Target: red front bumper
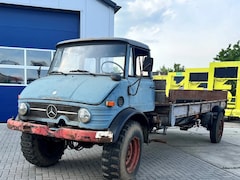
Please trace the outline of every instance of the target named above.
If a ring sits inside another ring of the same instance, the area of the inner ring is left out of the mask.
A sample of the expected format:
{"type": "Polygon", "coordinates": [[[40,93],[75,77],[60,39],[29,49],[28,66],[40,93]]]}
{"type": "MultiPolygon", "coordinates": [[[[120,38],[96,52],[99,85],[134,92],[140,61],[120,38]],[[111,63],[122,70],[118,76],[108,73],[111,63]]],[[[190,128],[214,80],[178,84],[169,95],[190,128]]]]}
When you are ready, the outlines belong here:
{"type": "Polygon", "coordinates": [[[26,122],[10,119],[8,119],[7,124],[8,128],[14,130],[18,130],[27,133],[34,134],[51,137],[63,139],[68,140],[85,142],[100,143],[108,143],[112,142],[113,138],[113,133],[110,131],[102,131],[84,130],[67,128],[61,127],[62,128],[52,129],[45,125],[38,124],[26,122]]]}

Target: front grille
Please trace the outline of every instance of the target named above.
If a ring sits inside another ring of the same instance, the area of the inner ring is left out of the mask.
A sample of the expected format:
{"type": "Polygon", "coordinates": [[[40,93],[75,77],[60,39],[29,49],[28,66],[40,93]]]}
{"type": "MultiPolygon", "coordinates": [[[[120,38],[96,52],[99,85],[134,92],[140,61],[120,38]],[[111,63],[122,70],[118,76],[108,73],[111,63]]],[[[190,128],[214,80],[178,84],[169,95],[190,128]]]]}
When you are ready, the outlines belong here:
{"type": "MultiPolygon", "coordinates": [[[[74,121],[78,120],[77,119],[77,115],[79,108],[79,107],[74,106],[70,106],[55,104],[51,104],[54,105],[56,107],[57,113],[56,117],[53,118],[56,119],[62,115],[66,116],[69,120],[74,121]]],[[[50,104],[40,103],[29,103],[30,107],[30,113],[29,115],[34,117],[45,118],[49,118],[49,116],[47,114],[47,109],[50,104]]]]}

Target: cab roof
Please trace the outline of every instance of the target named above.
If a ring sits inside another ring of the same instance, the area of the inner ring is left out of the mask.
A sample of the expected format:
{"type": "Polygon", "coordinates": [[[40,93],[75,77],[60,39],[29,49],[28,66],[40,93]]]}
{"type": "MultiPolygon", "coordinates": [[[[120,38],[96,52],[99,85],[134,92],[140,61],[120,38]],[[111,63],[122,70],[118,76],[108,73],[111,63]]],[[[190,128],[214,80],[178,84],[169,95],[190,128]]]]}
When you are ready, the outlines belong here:
{"type": "Polygon", "coordinates": [[[67,45],[73,45],[86,44],[103,43],[107,43],[116,42],[128,44],[142,48],[146,49],[150,50],[149,49],[148,45],[145,44],[134,40],[123,38],[119,38],[113,37],[115,38],[100,38],[84,39],[74,39],[62,41],[58,43],[56,47],[67,45]]]}

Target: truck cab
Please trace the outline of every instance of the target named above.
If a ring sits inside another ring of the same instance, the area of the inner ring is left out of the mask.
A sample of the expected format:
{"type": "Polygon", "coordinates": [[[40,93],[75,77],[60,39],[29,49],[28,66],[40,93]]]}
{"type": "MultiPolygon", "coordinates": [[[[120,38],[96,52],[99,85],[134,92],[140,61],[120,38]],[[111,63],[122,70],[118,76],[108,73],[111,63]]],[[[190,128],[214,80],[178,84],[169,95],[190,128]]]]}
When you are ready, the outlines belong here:
{"type": "MultiPolygon", "coordinates": [[[[58,43],[56,52],[49,69],[48,75],[33,82],[23,90],[19,97],[18,115],[16,119],[8,119],[8,128],[22,131],[22,150],[25,157],[28,161],[38,166],[49,166],[56,163],[61,157],[66,146],[78,150],[84,147],[91,147],[95,144],[103,145],[103,169],[112,166],[112,160],[108,159],[106,164],[106,157],[111,156],[112,149],[118,149],[117,144],[122,144],[124,149],[124,154],[118,154],[122,170],[118,172],[117,178],[128,179],[135,175],[139,165],[139,161],[141,153],[142,142],[148,142],[148,133],[150,130],[149,120],[145,114],[154,110],[155,106],[155,94],[154,83],[152,79],[152,72],[153,60],[150,55],[150,50],[148,46],[142,43],[128,39],[118,38],[110,38],[106,39],[87,39],[83,40],[79,39],[70,40],[58,43]],[[36,144],[41,144],[49,148],[33,148],[36,144]],[[32,146],[26,146],[26,143],[30,141],[32,146]],[[42,154],[40,157],[36,154],[42,154]]],[[[104,170],[105,177],[113,178],[111,170],[104,170]]]]}
{"type": "Polygon", "coordinates": [[[151,75],[152,61],[149,48],[144,44],[129,40],[123,39],[107,39],[95,40],[74,40],[62,42],[57,45],[57,50],[49,70],[48,76],[32,82],[20,95],[19,102],[19,112],[18,119],[25,121],[34,121],[55,127],[64,126],[70,126],[76,128],[96,130],[107,130],[110,126],[118,114],[129,108],[143,113],[154,110],[154,86],[151,75]]]}

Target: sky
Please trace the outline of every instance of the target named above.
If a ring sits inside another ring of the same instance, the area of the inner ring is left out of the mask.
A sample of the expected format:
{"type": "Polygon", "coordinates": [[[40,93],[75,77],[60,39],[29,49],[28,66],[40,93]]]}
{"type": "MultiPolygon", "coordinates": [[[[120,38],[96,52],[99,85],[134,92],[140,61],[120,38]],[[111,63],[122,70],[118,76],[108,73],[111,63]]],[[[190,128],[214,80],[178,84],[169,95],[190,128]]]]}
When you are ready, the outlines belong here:
{"type": "Polygon", "coordinates": [[[119,37],[128,38],[142,42],[148,45],[151,50],[151,54],[154,59],[154,71],[158,70],[164,65],[165,67],[172,68],[175,63],[180,64],[186,68],[201,68],[208,67],[210,62],[214,61],[214,57],[223,49],[227,48],[229,44],[236,44],[240,38],[240,0],[112,0],[122,8],[115,14],[115,20],[114,24],[115,28],[114,36],[119,37]]]}

